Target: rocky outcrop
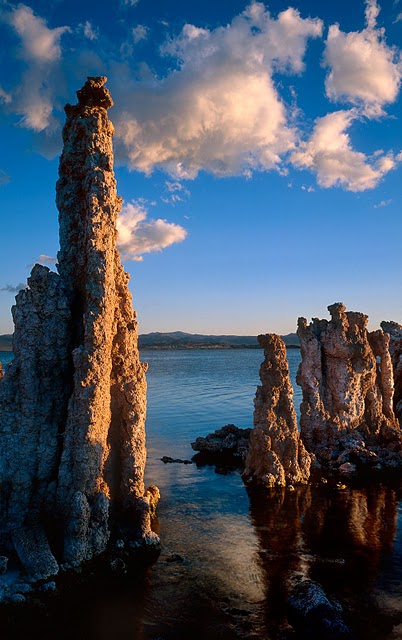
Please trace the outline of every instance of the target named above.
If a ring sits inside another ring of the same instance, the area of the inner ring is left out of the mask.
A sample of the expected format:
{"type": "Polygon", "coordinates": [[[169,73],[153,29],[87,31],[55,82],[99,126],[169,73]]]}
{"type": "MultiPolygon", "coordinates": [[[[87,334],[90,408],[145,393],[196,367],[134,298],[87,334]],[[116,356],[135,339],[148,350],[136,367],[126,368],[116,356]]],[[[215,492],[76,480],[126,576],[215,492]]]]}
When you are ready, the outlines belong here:
{"type": "MultiPolygon", "coordinates": [[[[305,318],[299,318],[298,327],[302,358],[297,377],[298,384],[302,387],[303,399],[301,406],[301,436],[307,449],[316,455],[318,461],[332,469],[338,469],[346,463],[359,467],[394,468],[401,465],[402,434],[393,409],[393,373],[389,345],[389,336],[380,330],[371,332],[367,330],[368,317],[362,313],[346,312],[343,303],[337,303],[328,307],[331,317],[331,321],[315,319],[308,326],[305,318]]],[[[348,467],[348,474],[355,469],[348,467]]]]}
{"type": "Polygon", "coordinates": [[[104,551],[112,537],[130,548],[158,542],[150,527],[150,513],[154,508],[158,490],[145,491],[143,481],[145,461],[146,366],[139,361],[137,325],[127,284],[129,278],[122,268],[116,245],[116,220],[121,204],[113,172],[112,126],[106,110],[113,104],[103,78],[90,78],[78,93],[78,105],[66,107],[67,120],[63,131],[64,149],[61,157],[57,187],[60,231],[59,274],[36,264],[28,281],[28,287],[17,295],[13,312],[14,324],[14,359],[0,384],[0,473],[1,493],[0,544],[7,552],[16,553],[30,577],[37,580],[57,573],[60,562],[72,568],[104,551]]]}
{"type": "Polygon", "coordinates": [[[399,324],[393,321],[382,321],[381,326],[382,330],[390,336],[389,348],[393,367],[394,377],[394,407],[395,413],[401,424],[402,422],[402,325],[399,324]]]}
{"type": "Polygon", "coordinates": [[[289,617],[290,621],[303,637],[308,638],[325,638],[328,640],[346,640],[352,638],[350,630],[345,623],[343,617],[343,609],[339,602],[328,597],[320,584],[308,579],[299,582],[293,589],[288,601],[289,617]]]}
{"type": "Polygon", "coordinates": [[[250,435],[249,448],[243,477],[253,479],[269,487],[306,483],[310,475],[311,455],[307,452],[299,437],[296,414],[293,403],[293,389],[290,379],[285,345],[279,336],[272,334],[258,335],[258,342],[264,350],[264,359],[260,368],[261,386],[257,387],[254,403],[254,428],[250,435]]]}
{"type": "Polygon", "coordinates": [[[192,449],[198,452],[193,459],[200,464],[207,463],[222,465],[237,466],[243,468],[247,454],[251,429],[245,429],[239,428],[232,424],[228,424],[205,437],[198,437],[194,443],[191,443],[192,449]]]}

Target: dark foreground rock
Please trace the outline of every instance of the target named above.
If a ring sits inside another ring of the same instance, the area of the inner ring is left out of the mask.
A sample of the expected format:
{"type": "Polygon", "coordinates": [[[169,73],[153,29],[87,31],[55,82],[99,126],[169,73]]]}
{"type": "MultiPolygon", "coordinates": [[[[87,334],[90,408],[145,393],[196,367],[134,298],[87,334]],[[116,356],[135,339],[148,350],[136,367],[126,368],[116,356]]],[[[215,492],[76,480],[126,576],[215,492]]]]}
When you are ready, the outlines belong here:
{"type": "Polygon", "coordinates": [[[177,459],[167,456],[163,456],[160,460],[164,463],[166,464],[170,463],[174,463],[185,464],[185,465],[189,464],[193,464],[193,461],[191,460],[181,459],[177,458],[177,459]]]}
{"type": "Polygon", "coordinates": [[[227,465],[240,468],[244,468],[245,461],[247,456],[249,440],[251,429],[241,429],[232,424],[228,424],[205,437],[198,437],[195,442],[191,443],[193,450],[200,452],[192,459],[199,464],[208,464],[227,465]]]}
{"type": "Polygon", "coordinates": [[[350,640],[352,637],[350,630],[343,620],[343,610],[341,604],[328,597],[321,586],[317,583],[311,580],[304,580],[294,588],[288,600],[288,611],[289,619],[291,623],[299,633],[301,638],[320,640],[350,640]]]}

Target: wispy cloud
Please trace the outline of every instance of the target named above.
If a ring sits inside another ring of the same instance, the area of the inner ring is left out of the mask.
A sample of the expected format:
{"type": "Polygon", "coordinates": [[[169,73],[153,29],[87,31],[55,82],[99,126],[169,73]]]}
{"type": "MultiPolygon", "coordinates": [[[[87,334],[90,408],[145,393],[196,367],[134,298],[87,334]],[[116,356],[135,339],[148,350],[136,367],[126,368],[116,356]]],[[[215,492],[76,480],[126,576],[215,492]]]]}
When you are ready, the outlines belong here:
{"type": "Polygon", "coordinates": [[[2,170],[0,170],[0,186],[2,186],[7,185],[10,181],[10,177],[7,173],[2,170]]]}
{"type": "Polygon", "coordinates": [[[151,252],[160,251],[173,244],[184,240],[187,235],[187,231],[181,226],[162,219],[151,220],[147,220],[148,212],[143,202],[139,201],[133,201],[124,205],[117,221],[118,237],[118,244],[123,260],[143,261],[143,255],[151,252]]]}
{"type": "Polygon", "coordinates": [[[44,254],[40,254],[37,260],[38,263],[46,265],[48,264],[51,265],[55,265],[57,261],[57,258],[44,254]]]}
{"type": "Polygon", "coordinates": [[[132,29],[132,34],[133,40],[135,44],[139,43],[139,42],[147,39],[149,30],[148,29],[148,28],[143,25],[138,25],[132,29]]]}
{"type": "Polygon", "coordinates": [[[8,93],[0,86],[0,102],[2,102],[5,104],[10,104],[12,100],[12,98],[10,94],[8,93]]]}
{"type": "Polygon", "coordinates": [[[60,41],[63,34],[72,30],[68,26],[64,26],[51,29],[43,18],[35,14],[31,8],[22,3],[7,12],[2,11],[2,17],[14,30],[19,37],[20,41],[19,57],[26,63],[26,70],[23,75],[20,83],[12,96],[14,111],[22,116],[21,125],[38,132],[43,130],[52,124],[52,115],[54,96],[56,89],[51,81],[51,74],[61,57],[61,48],[60,41]]]}
{"type": "Polygon", "coordinates": [[[390,205],[393,201],[392,199],[386,199],[388,200],[383,200],[378,203],[373,205],[373,208],[377,209],[378,208],[382,208],[390,205]]]}
{"type": "Polygon", "coordinates": [[[97,39],[99,35],[97,29],[92,25],[90,21],[86,21],[86,22],[80,25],[79,25],[82,30],[84,34],[84,35],[88,40],[93,41],[97,39]]]}
{"type": "Polygon", "coordinates": [[[189,190],[179,181],[166,181],[165,186],[167,194],[166,196],[162,196],[161,199],[164,203],[169,204],[173,206],[178,203],[187,201],[191,194],[189,190]]]}
{"type": "Polygon", "coordinates": [[[16,285],[7,284],[5,285],[6,286],[0,287],[0,291],[3,292],[13,293],[17,293],[21,290],[26,288],[26,284],[22,283],[20,283],[16,285]]]}

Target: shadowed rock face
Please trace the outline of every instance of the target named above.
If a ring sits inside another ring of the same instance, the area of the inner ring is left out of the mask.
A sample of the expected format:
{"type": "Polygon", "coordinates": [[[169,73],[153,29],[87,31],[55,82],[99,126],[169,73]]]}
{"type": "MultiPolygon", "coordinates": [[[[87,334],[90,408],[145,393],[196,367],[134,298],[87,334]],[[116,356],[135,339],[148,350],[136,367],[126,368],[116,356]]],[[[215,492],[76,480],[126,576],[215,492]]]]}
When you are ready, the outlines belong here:
{"type": "Polygon", "coordinates": [[[394,410],[400,422],[402,421],[402,325],[392,321],[387,322],[383,321],[381,325],[382,330],[390,336],[389,348],[394,372],[394,383],[395,387],[394,396],[394,410]]]}
{"type": "Polygon", "coordinates": [[[146,388],[145,365],[139,362],[137,325],[127,284],[129,278],[122,268],[116,245],[116,218],[121,206],[113,173],[112,126],[106,111],[113,104],[103,78],[90,78],[78,94],[79,104],[66,107],[67,120],[63,132],[64,148],[60,161],[57,195],[60,229],[59,275],[36,264],[28,281],[29,288],[17,294],[13,315],[15,324],[14,343],[14,360],[0,383],[0,460],[1,504],[0,541],[4,547],[16,551],[29,574],[37,579],[56,573],[60,562],[72,567],[104,551],[112,533],[130,546],[156,542],[150,528],[150,504],[155,502],[157,491],[144,493],[146,388]]]}
{"type": "MultiPolygon", "coordinates": [[[[298,334],[301,345],[302,361],[300,365],[297,380],[303,391],[303,401],[301,407],[301,435],[306,448],[317,456],[318,460],[336,468],[341,468],[343,464],[367,463],[372,466],[385,464],[391,468],[401,462],[400,457],[395,452],[400,449],[402,439],[399,425],[393,410],[393,374],[389,346],[389,336],[380,330],[372,332],[367,331],[367,316],[361,313],[345,312],[345,307],[341,302],[327,307],[331,315],[331,321],[315,319],[309,326],[304,318],[298,320],[298,334]]],[[[345,471],[352,471],[353,467],[348,467],[345,471]]]]}
{"type": "Polygon", "coordinates": [[[257,387],[254,403],[254,428],[250,434],[249,447],[244,475],[270,487],[291,484],[307,483],[310,475],[311,458],[300,439],[293,402],[293,389],[290,379],[285,345],[279,336],[273,334],[259,335],[258,340],[264,351],[264,359],[260,368],[261,386],[257,387]]]}

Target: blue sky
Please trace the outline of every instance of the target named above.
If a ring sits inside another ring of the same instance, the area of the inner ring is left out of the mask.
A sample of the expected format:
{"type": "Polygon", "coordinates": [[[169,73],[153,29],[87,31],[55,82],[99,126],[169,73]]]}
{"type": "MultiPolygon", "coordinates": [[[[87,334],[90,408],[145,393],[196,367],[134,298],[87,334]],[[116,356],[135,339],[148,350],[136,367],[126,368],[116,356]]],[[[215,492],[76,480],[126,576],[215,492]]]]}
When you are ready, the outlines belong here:
{"type": "Polygon", "coordinates": [[[0,333],[12,332],[10,309],[18,286],[25,281],[35,260],[52,266],[58,249],[57,210],[54,203],[64,103],[71,102],[88,75],[106,75],[116,105],[108,112],[115,125],[116,178],[124,206],[119,223],[120,248],[129,274],[141,332],[181,330],[194,332],[252,334],[271,331],[286,333],[295,329],[297,316],[326,317],[326,306],[338,300],[369,315],[374,329],[383,318],[402,322],[401,191],[402,168],[401,95],[402,0],[328,1],[269,2],[154,0],[114,0],[108,3],[70,0],[37,1],[24,4],[0,1],[0,195],[1,217],[0,268],[0,333]]]}

